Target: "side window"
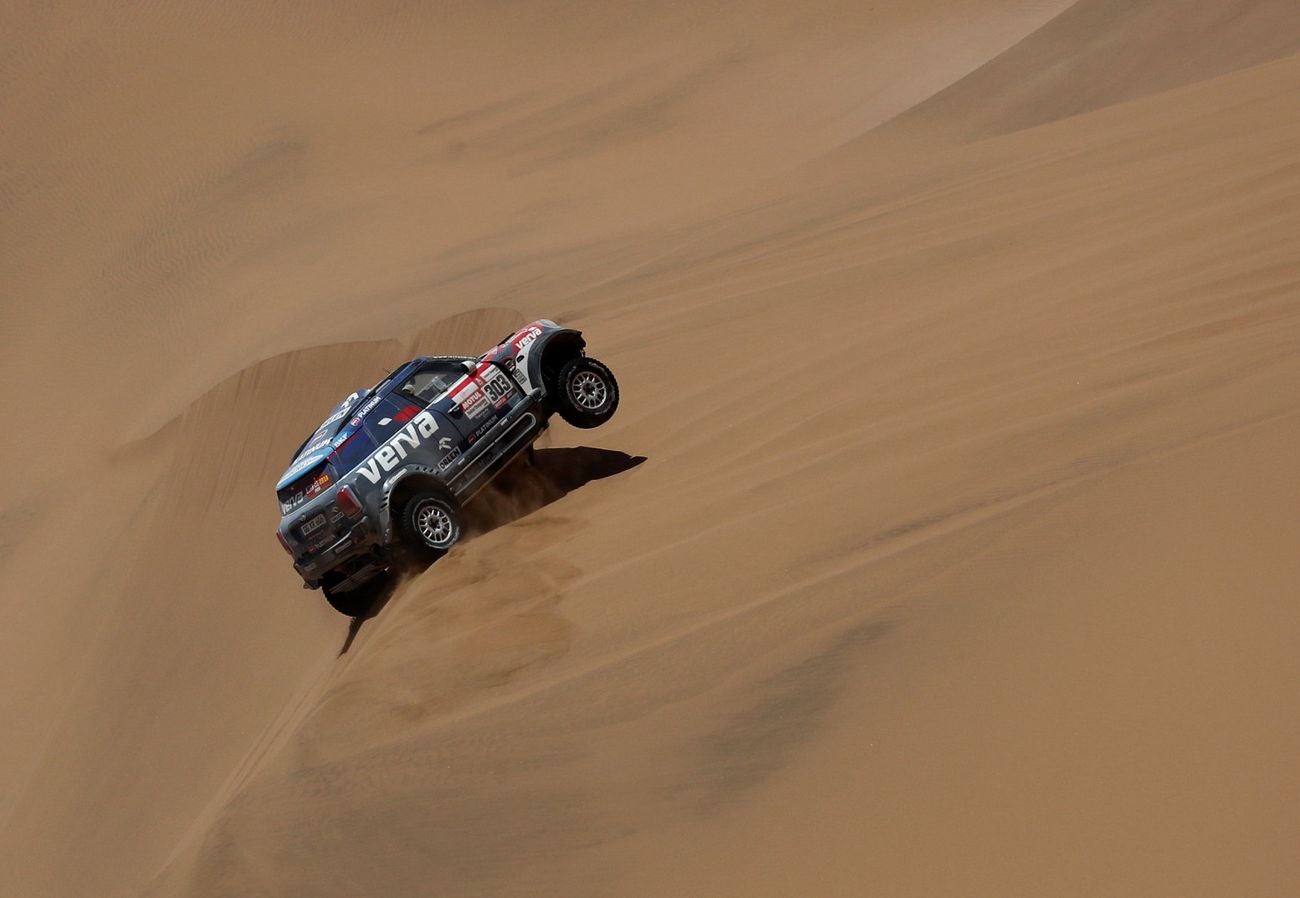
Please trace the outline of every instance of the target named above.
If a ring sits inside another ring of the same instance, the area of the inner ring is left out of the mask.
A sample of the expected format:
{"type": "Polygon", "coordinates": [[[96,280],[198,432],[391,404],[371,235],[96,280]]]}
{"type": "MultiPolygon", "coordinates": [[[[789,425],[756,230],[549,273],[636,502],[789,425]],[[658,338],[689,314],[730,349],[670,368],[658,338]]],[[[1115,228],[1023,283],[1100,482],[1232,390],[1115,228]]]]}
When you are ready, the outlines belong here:
{"type": "Polygon", "coordinates": [[[375,445],[369,438],[363,429],[358,428],[353,434],[337,447],[330,457],[335,479],[347,474],[357,467],[374,449],[375,445]]]}
{"type": "Polygon", "coordinates": [[[333,451],[330,457],[333,477],[340,477],[352,471],[382,445],[404,428],[423,410],[421,406],[405,396],[395,393],[377,400],[367,413],[359,428],[333,451]]]}
{"type": "Polygon", "coordinates": [[[465,367],[456,363],[436,362],[422,367],[409,377],[398,389],[395,395],[417,402],[421,407],[426,406],[444,393],[467,373],[465,367]]]}

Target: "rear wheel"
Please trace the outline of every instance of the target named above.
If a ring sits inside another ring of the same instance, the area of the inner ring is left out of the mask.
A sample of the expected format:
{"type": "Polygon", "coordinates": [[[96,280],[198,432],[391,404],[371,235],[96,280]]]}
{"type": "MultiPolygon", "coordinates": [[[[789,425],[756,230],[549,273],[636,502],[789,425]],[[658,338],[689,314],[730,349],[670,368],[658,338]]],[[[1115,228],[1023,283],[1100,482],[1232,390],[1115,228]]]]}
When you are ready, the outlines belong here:
{"type": "Polygon", "coordinates": [[[413,557],[422,562],[431,563],[444,555],[460,537],[462,528],[462,517],[459,503],[451,496],[443,492],[430,489],[416,491],[404,499],[397,511],[396,523],[398,536],[402,544],[413,557]]]}
{"type": "Polygon", "coordinates": [[[617,409],[619,398],[618,385],[611,371],[602,363],[592,358],[582,356],[569,360],[560,370],[557,379],[556,409],[563,419],[573,426],[586,429],[597,427],[609,420],[617,409]]]}

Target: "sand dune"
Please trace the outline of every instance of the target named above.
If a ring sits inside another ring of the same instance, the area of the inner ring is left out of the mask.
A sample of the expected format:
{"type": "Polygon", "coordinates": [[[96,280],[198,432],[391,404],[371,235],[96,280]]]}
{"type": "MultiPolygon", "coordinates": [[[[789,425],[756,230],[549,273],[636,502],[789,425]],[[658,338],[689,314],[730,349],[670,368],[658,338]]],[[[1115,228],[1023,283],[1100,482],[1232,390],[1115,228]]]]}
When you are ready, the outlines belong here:
{"type": "Polygon", "coordinates": [[[1289,894],[1300,891],[1296,626],[1300,296],[1300,21],[1290,3],[960,2],[673,9],[628,3],[305,11],[290,4],[233,12],[180,7],[124,17],[111,5],[6,12],[0,107],[17,128],[0,145],[0,265],[9,480],[0,490],[0,708],[0,894],[34,896],[1289,894]],[[620,415],[598,432],[553,426],[537,474],[516,473],[479,507],[474,536],[352,627],[299,585],[274,539],[273,483],[295,445],[337,398],[418,351],[476,351],[538,314],[578,325],[623,384],[620,415]]]}
{"type": "Polygon", "coordinates": [[[1113,0],[1082,0],[1006,52],[998,55],[977,71],[903,113],[894,124],[922,128],[930,139],[948,134],[970,140],[1015,131],[1198,82],[1291,55],[1300,49],[1300,29],[1295,28],[1295,8],[1284,0],[1223,0],[1190,6],[1173,0],[1132,3],[1113,0]]]}

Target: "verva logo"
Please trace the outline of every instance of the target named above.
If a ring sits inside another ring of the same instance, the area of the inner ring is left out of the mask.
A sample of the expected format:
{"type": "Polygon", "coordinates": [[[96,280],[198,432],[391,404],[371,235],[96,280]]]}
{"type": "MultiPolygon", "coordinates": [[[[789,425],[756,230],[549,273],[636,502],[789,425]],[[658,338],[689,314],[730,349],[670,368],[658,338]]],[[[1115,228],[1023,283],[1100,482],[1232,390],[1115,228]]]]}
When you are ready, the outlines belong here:
{"type": "Polygon", "coordinates": [[[514,342],[516,353],[521,354],[525,352],[536,340],[541,335],[542,331],[540,327],[534,326],[529,326],[514,342]]]}
{"type": "Polygon", "coordinates": [[[426,410],[414,417],[407,425],[374,453],[360,469],[360,473],[372,484],[377,484],[383,475],[391,470],[424,440],[432,436],[438,429],[436,419],[426,410]]]}

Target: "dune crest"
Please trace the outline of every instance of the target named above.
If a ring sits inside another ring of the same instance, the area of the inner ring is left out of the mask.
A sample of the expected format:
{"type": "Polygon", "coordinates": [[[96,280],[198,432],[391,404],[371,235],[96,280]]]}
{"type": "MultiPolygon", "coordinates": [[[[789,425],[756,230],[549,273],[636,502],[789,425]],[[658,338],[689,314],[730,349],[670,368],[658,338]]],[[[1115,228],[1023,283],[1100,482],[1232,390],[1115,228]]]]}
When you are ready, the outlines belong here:
{"type": "Polygon", "coordinates": [[[968,141],[1014,132],[1190,84],[1290,56],[1300,50],[1300,36],[1294,5],[1282,0],[1228,0],[1190,5],[1174,0],[1078,0],[1051,21],[968,76],[900,115],[886,130],[917,131],[929,139],[940,137],[968,141]]]}

